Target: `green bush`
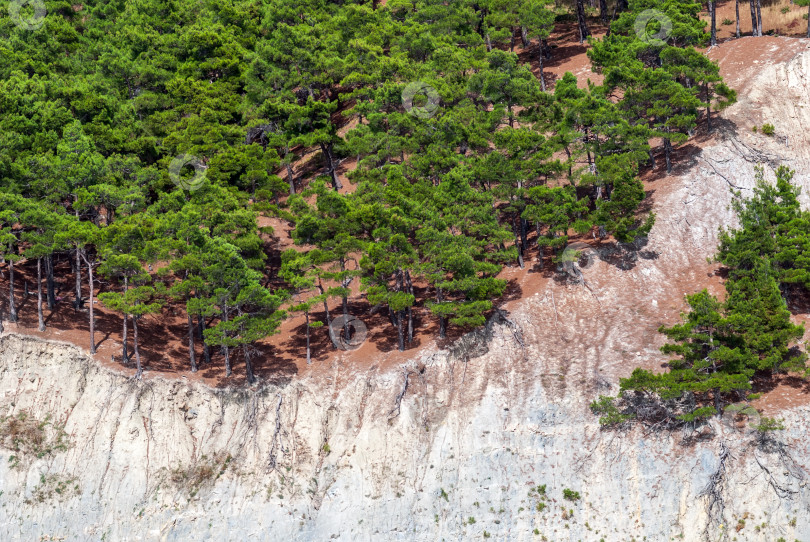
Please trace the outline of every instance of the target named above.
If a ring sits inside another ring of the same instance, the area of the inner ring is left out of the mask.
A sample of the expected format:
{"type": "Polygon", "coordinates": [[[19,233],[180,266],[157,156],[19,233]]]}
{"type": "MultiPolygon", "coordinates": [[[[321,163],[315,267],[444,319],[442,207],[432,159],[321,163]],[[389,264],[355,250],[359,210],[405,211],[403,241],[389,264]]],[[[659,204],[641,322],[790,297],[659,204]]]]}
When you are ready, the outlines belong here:
{"type": "Polygon", "coordinates": [[[572,501],[576,501],[580,499],[580,494],[576,491],[571,490],[566,488],[567,489],[563,489],[563,497],[567,500],[572,501]]]}
{"type": "Polygon", "coordinates": [[[762,125],[761,131],[766,135],[770,136],[774,135],[775,131],[775,127],[771,124],[767,123],[762,125]]]}
{"type": "Polygon", "coordinates": [[[732,19],[724,18],[721,24],[726,26],[734,24],[734,21],[730,20],[732,19]]]}

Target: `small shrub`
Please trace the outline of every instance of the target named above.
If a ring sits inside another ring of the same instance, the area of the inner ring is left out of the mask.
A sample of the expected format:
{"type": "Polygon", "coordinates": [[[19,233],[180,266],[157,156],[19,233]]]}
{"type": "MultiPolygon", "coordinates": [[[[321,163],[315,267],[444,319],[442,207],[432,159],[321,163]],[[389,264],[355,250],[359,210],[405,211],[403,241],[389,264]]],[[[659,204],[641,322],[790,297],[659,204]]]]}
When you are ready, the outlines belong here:
{"type": "Polygon", "coordinates": [[[0,417],[0,446],[16,453],[9,457],[10,467],[16,467],[23,459],[34,458],[40,458],[52,455],[57,452],[67,450],[69,446],[68,435],[64,430],[64,423],[51,423],[51,415],[47,414],[41,421],[25,410],[21,410],[16,416],[0,417]]]}
{"type": "Polygon", "coordinates": [[[747,400],[752,400],[750,401],[756,400],[762,397],[762,393],[755,393],[748,395],[747,400]]]}
{"type": "Polygon", "coordinates": [[[576,501],[580,499],[580,495],[578,492],[565,488],[567,489],[563,489],[563,497],[567,500],[572,501],[576,501]]]}
{"type": "Polygon", "coordinates": [[[447,502],[449,502],[448,495],[444,489],[442,487],[440,490],[440,498],[445,498],[443,499],[447,502]]]}
{"type": "Polygon", "coordinates": [[[734,24],[734,21],[728,18],[724,18],[722,21],[722,25],[724,25],[726,26],[734,24]]]}
{"type": "Polygon", "coordinates": [[[775,132],[775,128],[772,124],[766,123],[767,124],[763,124],[761,129],[762,133],[769,136],[773,136],[775,132]]]}
{"type": "Polygon", "coordinates": [[[755,134],[756,133],[758,132],[758,128],[755,124],[752,128],[752,130],[755,134]]]}
{"type": "Polygon", "coordinates": [[[70,498],[79,494],[80,492],[76,477],[69,477],[59,474],[47,475],[41,474],[39,483],[34,489],[30,498],[24,501],[29,504],[34,503],[42,503],[51,501],[55,499],[60,502],[70,498]]]}
{"type": "Polygon", "coordinates": [[[759,424],[754,427],[761,433],[763,433],[780,430],[784,430],[783,420],[778,420],[774,418],[762,417],[759,424]]]}
{"type": "Polygon", "coordinates": [[[188,491],[190,496],[194,497],[202,487],[214,482],[224,474],[233,459],[231,455],[220,452],[210,459],[204,455],[194,464],[184,469],[179,467],[171,472],[171,480],[179,487],[185,487],[188,491]]]}
{"type": "Polygon", "coordinates": [[[616,426],[621,425],[635,417],[631,414],[622,414],[615,405],[613,397],[605,396],[600,396],[598,400],[591,402],[590,407],[593,413],[600,416],[599,422],[601,426],[616,426]]]}
{"type": "Polygon", "coordinates": [[[782,8],[781,7],[780,11],[782,14],[786,14],[790,12],[790,10],[789,6],[786,6],[782,8]]]}
{"type": "Polygon", "coordinates": [[[472,516],[470,516],[467,521],[467,523],[471,525],[476,523],[476,521],[474,517],[472,516]]]}
{"type": "Polygon", "coordinates": [[[544,502],[538,502],[536,506],[536,510],[539,512],[541,512],[545,509],[546,505],[544,502]]]}
{"type": "Polygon", "coordinates": [[[483,538],[488,539],[491,537],[490,533],[488,533],[485,529],[483,532],[483,538]]]}

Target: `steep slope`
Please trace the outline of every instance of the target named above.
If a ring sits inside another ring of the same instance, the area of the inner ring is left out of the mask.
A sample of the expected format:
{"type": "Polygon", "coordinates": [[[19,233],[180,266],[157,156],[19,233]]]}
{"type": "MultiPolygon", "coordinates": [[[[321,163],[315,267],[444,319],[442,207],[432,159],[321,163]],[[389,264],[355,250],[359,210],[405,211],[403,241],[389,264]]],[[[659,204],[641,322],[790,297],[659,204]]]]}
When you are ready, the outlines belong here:
{"type": "Polygon", "coordinates": [[[500,318],[446,350],[425,349],[397,371],[353,371],[350,352],[332,365],[330,377],[306,377],[252,391],[215,391],[195,383],[153,377],[141,383],[99,367],[74,347],[11,334],[0,338],[0,413],[23,421],[1,420],[0,441],[32,453],[3,450],[0,459],[0,536],[4,540],[469,540],[490,536],[496,540],[656,540],[751,540],[802,539],[810,534],[810,495],[807,488],[808,408],[798,403],[804,394],[795,391],[796,406],[781,412],[787,428],[773,443],[757,443],[751,432],[719,419],[698,435],[602,432],[586,405],[598,394],[615,391],[616,381],[636,366],[660,367],[658,325],[676,321],[685,295],[704,287],[722,291],[716,267],[705,260],[715,252],[718,228],[731,222],[729,187],[750,190],[757,161],[773,167],[780,160],[795,168],[807,200],[810,151],[802,128],[810,123],[805,83],[810,55],[803,40],[760,38],[733,41],[712,51],[740,90],[740,102],[725,112],[714,137],[681,149],[676,175],[647,179],[659,219],[645,247],[601,247],[583,271],[588,286],[547,279],[540,273],[527,273],[519,282],[524,297],[507,305],[509,322],[500,318]],[[776,138],[752,133],[751,124],[774,123],[776,138]],[[564,489],[579,492],[579,500],[565,500],[564,489]],[[63,421],[65,435],[60,442],[55,426],[63,421]]]}

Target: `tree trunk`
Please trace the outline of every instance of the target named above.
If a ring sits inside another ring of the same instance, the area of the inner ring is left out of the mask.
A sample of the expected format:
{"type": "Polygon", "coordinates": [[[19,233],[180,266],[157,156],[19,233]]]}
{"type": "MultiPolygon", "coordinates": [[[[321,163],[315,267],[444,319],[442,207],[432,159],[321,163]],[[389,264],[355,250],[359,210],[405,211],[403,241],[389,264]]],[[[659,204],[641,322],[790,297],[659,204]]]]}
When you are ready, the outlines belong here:
{"type": "MultiPolygon", "coordinates": [[[[327,330],[334,349],[339,349],[339,344],[333,336],[332,327],[332,321],[328,306],[327,300],[325,295],[323,299],[323,304],[325,313],[325,317],[327,324],[327,330]]],[[[318,289],[321,296],[324,294],[324,289],[319,279],[318,289]]]]}
{"type": "Polygon", "coordinates": [[[311,364],[311,358],[310,335],[310,325],[309,310],[305,311],[306,323],[306,360],[308,365],[311,364]]]}
{"type": "Polygon", "coordinates": [[[198,329],[201,342],[203,346],[203,359],[205,364],[211,364],[211,359],[210,348],[205,339],[204,334],[206,327],[205,323],[205,319],[202,313],[198,313],[197,317],[198,323],[198,329]]]}
{"type": "Polygon", "coordinates": [[[756,11],[755,0],[749,0],[750,8],[752,23],[752,36],[758,36],[757,29],[757,22],[756,11]]]}
{"type": "Polygon", "coordinates": [[[735,0],[736,25],[736,38],[740,38],[741,34],[740,29],[740,19],[739,4],[740,0],[735,0]]]}
{"type": "MultiPolygon", "coordinates": [[[[342,297],[342,302],[343,324],[344,338],[347,343],[351,338],[351,327],[349,324],[348,297],[345,293],[342,297]]],[[[340,260],[340,264],[341,272],[345,271],[345,261],[341,256],[340,260]]],[[[343,287],[348,288],[348,284],[343,287]]],[[[345,284],[345,278],[344,281],[345,284]]]]}
{"type": "Polygon", "coordinates": [[[330,176],[332,181],[333,187],[336,191],[343,188],[343,187],[339,180],[334,164],[333,147],[333,143],[321,143],[320,145],[324,157],[326,168],[326,174],[330,176]]]}
{"type": "Polygon", "coordinates": [[[670,139],[664,138],[663,140],[665,152],[666,168],[667,173],[671,173],[672,168],[671,163],[671,157],[672,147],[670,139]]]}
{"type": "Polygon", "coordinates": [[[95,334],[94,311],[94,282],[92,266],[89,261],[87,262],[89,283],[89,318],[90,340],[90,354],[96,354],[95,334]]]}
{"type": "Polygon", "coordinates": [[[77,248],[75,258],[75,287],[76,291],[75,294],[76,298],[75,300],[74,309],[78,311],[81,307],[82,302],[81,293],[81,254],[80,256],[81,249],[77,248]]]}
{"type": "Polygon", "coordinates": [[[404,330],[402,324],[404,316],[404,311],[399,311],[397,322],[398,340],[398,351],[405,351],[404,338],[404,330]]]}
{"type": "Polygon", "coordinates": [[[528,222],[527,220],[521,217],[519,220],[520,228],[521,248],[524,253],[528,248],[527,234],[528,222]]]}
{"type": "MultiPolygon", "coordinates": [[[[407,308],[408,325],[407,330],[407,339],[409,346],[413,341],[413,316],[412,305],[407,308]]],[[[405,278],[407,290],[410,295],[414,296],[414,291],[409,271],[405,270],[405,278]]]]}
{"type": "Polygon", "coordinates": [[[763,36],[763,28],[761,10],[761,0],[757,0],[756,3],[757,20],[757,24],[758,36],[763,36]]]}
{"type": "Polygon", "coordinates": [[[584,42],[586,38],[590,36],[590,33],[586,23],[585,13],[584,6],[584,0],[576,0],[577,16],[578,20],[578,24],[580,35],[580,43],[584,42]]]}
{"type": "Polygon", "coordinates": [[[17,312],[14,293],[15,287],[14,268],[14,264],[13,260],[8,260],[9,270],[9,322],[17,322],[18,317],[17,312]]]}
{"type": "Polygon", "coordinates": [[[486,34],[486,39],[487,51],[490,52],[492,51],[492,45],[489,33],[486,34]]]}
{"type": "MultiPolygon", "coordinates": [[[[439,338],[446,338],[446,319],[441,314],[439,317],[439,338]]],[[[437,288],[437,303],[441,305],[443,301],[443,293],[441,288],[437,288]]]]}
{"type": "Polygon", "coordinates": [[[132,314],[133,334],[134,352],[135,354],[137,371],[136,369],[136,378],[140,380],[142,373],[141,359],[139,354],[138,333],[137,318],[132,314]]]}
{"type": "Polygon", "coordinates": [[[295,185],[294,181],[293,170],[291,164],[288,162],[286,165],[286,167],[288,175],[288,179],[290,191],[290,195],[294,195],[295,193],[295,185]]]}
{"type": "Polygon", "coordinates": [[[528,37],[528,32],[526,26],[521,26],[521,37],[522,45],[524,49],[530,46],[530,41],[528,37]]]}
{"type": "MultiPolygon", "coordinates": [[[[226,376],[227,377],[231,376],[232,371],[229,354],[229,348],[227,345],[223,345],[222,348],[225,360],[225,364],[226,376]]],[[[223,321],[226,322],[228,321],[227,312],[223,310],[222,315],[223,321]]]]}
{"type": "Polygon", "coordinates": [[[709,132],[712,130],[711,119],[711,114],[710,105],[711,99],[709,87],[707,82],[707,84],[705,84],[706,102],[707,127],[707,129],[709,132]]]}
{"type": "MultiPolygon", "coordinates": [[[[123,322],[122,337],[122,361],[126,366],[130,361],[128,354],[128,315],[124,314],[123,322]]],[[[128,278],[125,274],[124,279],[124,287],[123,291],[125,296],[128,289],[128,278]]]]}
{"type": "Polygon", "coordinates": [[[191,368],[191,373],[196,373],[198,369],[196,362],[195,354],[194,331],[194,324],[193,319],[190,313],[187,313],[188,325],[188,334],[189,352],[189,356],[191,368]]]}
{"type": "Polygon", "coordinates": [[[717,45],[716,33],[717,35],[716,20],[716,0],[709,0],[708,5],[709,10],[711,19],[710,30],[710,43],[712,47],[717,45]]]}
{"type": "Polygon", "coordinates": [[[42,256],[37,259],[37,303],[38,325],[39,332],[45,331],[45,326],[42,305],[43,307],[42,282],[42,256]]]}
{"type": "Polygon", "coordinates": [[[243,355],[245,360],[246,372],[246,378],[248,383],[252,384],[256,382],[256,379],[253,371],[252,364],[250,360],[250,355],[248,351],[248,347],[243,347],[243,355]]]}
{"type": "Polygon", "coordinates": [[[524,261],[523,252],[523,248],[519,238],[517,223],[517,216],[512,221],[513,230],[515,241],[515,246],[518,252],[518,259],[519,266],[522,270],[525,265],[524,261]]]}
{"type": "Polygon", "coordinates": [[[807,37],[810,38],[810,4],[808,4],[807,7],[807,37]]]}
{"type": "Polygon", "coordinates": [[[53,266],[53,255],[49,254],[46,258],[46,265],[47,301],[48,309],[52,311],[55,307],[55,286],[53,266]]]}
{"type": "Polygon", "coordinates": [[[608,25],[608,9],[607,0],[599,0],[600,10],[600,20],[603,25],[608,25]]]}
{"type": "Polygon", "coordinates": [[[649,157],[651,162],[651,166],[653,170],[656,168],[656,162],[654,154],[651,148],[648,152],[649,157]]]}
{"type": "Polygon", "coordinates": [[[544,78],[544,53],[543,42],[540,38],[538,47],[539,49],[539,74],[541,85],[542,91],[545,92],[546,90],[546,86],[544,78]]]}
{"type": "Polygon", "coordinates": [[[627,11],[629,8],[629,4],[628,0],[618,0],[617,3],[617,8],[619,12],[627,11]]]}

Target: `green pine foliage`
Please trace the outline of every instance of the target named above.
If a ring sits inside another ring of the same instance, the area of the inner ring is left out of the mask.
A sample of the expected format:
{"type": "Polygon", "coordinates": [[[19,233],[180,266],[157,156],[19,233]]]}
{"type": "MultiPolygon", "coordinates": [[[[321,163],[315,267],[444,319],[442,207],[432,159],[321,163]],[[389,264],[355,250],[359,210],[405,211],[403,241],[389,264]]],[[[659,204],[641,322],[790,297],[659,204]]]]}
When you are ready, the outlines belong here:
{"type": "MultiPolygon", "coordinates": [[[[502,267],[556,258],[574,234],[629,242],[650,232],[655,216],[641,211],[645,193],[638,172],[648,164],[650,138],[663,137],[668,147],[684,142],[705,110],[722,108],[735,99],[711,61],[691,48],[705,42],[698,4],[634,2],[613,24],[610,36],[592,45],[591,57],[607,83],[580,88],[573,74],[565,74],[550,93],[542,73],[559,8],[547,0],[359,1],[218,0],[201,4],[140,0],[99,4],[49,5],[40,30],[17,26],[2,3],[0,11],[0,251],[11,282],[1,321],[17,319],[15,266],[37,266],[39,328],[46,326],[43,311],[57,305],[54,283],[70,281],[75,311],[88,309],[92,350],[96,344],[92,298],[102,280],[101,303],[120,317],[125,363],[134,353],[140,372],[138,326],[147,315],[178,309],[185,319],[190,371],[216,360],[229,376],[237,359],[251,382],[258,344],[290,313],[306,319],[307,361],[311,360],[310,333],[330,324],[337,310],[348,316],[349,297],[359,291],[376,310],[387,314],[400,351],[412,344],[416,311],[436,319],[440,337],[452,326],[465,329],[484,324],[506,290],[502,267]],[[665,10],[676,24],[666,47],[650,46],[636,39],[630,21],[647,6],[665,10]],[[296,247],[280,255],[272,238],[288,232],[296,247]],[[169,174],[174,159],[182,155],[197,157],[193,165],[169,174]],[[403,92],[415,88],[416,115],[403,106],[403,92]],[[267,218],[280,220],[284,232],[258,225],[267,218]]],[[[776,233],[783,244],[772,262],[780,288],[807,287],[806,269],[792,265],[803,252],[802,222],[787,222],[776,233]]],[[[779,341],[789,331],[772,330],[779,341]]]]}
{"type": "Polygon", "coordinates": [[[725,405],[745,399],[755,373],[766,375],[792,371],[804,375],[808,374],[807,357],[798,347],[805,330],[803,326],[792,323],[785,296],[807,294],[807,285],[804,279],[808,269],[805,238],[810,232],[807,213],[800,209],[798,201],[799,189],[791,183],[793,171],[781,165],[776,171],[776,184],[765,182],[763,168],[756,168],[757,185],[751,198],[745,199],[737,193],[733,207],[741,224],[738,229],[723,230],[717,257],[728,269],[725,300],[721,301],[705,290],[685,297],[690,309],[683,316],[682,323],[659,329],[670,341],[661,348],[662,353],[672,356],[668,372],[658,373],[638,368],[627,378],[621,379],[619,397],[601,397],[590,406],[603,425],[616,426],[633,419],[652,425],[671,427],[694,422],[722,413],[725,405]]]}

